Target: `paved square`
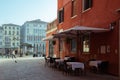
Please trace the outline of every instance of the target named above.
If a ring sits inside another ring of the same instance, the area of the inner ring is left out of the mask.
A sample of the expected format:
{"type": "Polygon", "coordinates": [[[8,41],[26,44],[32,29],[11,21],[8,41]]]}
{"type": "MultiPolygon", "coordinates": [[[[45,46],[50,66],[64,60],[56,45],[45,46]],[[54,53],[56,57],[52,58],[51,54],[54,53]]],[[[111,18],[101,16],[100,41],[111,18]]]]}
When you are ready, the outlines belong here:
{"type": "Polygon", "coordinates": [[[53,69],[47,66],[45,68],[44,62],[44,58],[39,58],[41,57],[36,58],[32,58],[32,57],[30,58],[17,58],[17,63],[15,63],[13,59],[0,59],[0,80],[119,80],[118,77],[107,75],[98,74],[88,73],[85,75],[76,76],[64,75],[61,71],[57,70],[53,70],[53,69]]]}

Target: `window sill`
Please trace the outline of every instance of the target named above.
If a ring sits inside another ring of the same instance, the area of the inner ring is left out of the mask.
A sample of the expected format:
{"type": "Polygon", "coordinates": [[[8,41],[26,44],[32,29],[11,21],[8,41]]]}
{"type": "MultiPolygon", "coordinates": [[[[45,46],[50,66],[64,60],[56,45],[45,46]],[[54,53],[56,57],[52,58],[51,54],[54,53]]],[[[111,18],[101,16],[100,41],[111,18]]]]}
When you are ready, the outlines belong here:
{"type": "Polygon", "coordinates": [[[75,15],[70,18],[72,19],[76,17],[78,16],[76,15],[75,15]]]}
{"type": "Polygon", "coordinates": [[[58,24],[60,25],[64,23],[62,22],[60,23],[58,24]]]}
{"type": "Polygon", "coordinates": [[[90,10],[92,8],[89,8],[85,10],[82,10],[82,13],[84,13],[90,10]]]}

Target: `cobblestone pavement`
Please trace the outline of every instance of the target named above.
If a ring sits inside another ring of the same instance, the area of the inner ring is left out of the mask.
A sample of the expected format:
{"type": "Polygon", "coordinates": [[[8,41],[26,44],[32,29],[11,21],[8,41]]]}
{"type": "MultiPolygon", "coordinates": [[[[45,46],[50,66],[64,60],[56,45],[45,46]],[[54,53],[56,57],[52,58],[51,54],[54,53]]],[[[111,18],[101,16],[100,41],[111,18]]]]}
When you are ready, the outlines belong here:
{"type": "Polygon", "coordinates": [[[0,80],[119,80],[118,77],[107,75],[98,74],[88,73],[86,75],[74,76],[68,75],[64,75],[61,71],[55,70],[54,70],[51,68],[47,66],[45,68],[44,62],[44,58],[43,58],[37,57],[39,58],[17,58],[17,63],[14,63],[16,62],[12,59],[0,59],[0,80]]]}

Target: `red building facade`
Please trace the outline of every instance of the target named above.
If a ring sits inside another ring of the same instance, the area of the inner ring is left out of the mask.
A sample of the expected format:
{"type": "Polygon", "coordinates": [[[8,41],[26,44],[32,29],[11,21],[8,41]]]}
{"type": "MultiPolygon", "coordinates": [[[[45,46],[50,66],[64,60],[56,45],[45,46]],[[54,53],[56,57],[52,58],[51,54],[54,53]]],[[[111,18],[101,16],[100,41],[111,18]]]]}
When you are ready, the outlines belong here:
{"type": "Polygon", "coordinates": [[[53,33],[54,35],[57,31],[57,19],[53,21],[49,23],[48,22],[46,34],[47,37],[42,40],[46,41],[46,57],[53,56],[57,57],[57,54],[55,53],[58,53],[58,49],[57,45],[54,45],[58,43],[55,38],[54,40],[53,37],[53,33]],[[53,42],[54,42],[54,43],[53,44],[53,42]]]}
{"type": "MultiPolygon", "coordinates": [[[[66,56],[74,56],[79,61],[86,62],[90,60],[90,59],[103,60],[107,61],[109,62],[108,73],[111,74],[115,75],[119,75],[120,71],[119,66],[120,62],[120,55],[119,51],[120,47],[119,43],[120,25],[120,1],[118,0],[112,1],[114,0],[58,0],[58,23],[57,28],[56,35],[54,36],[56,39],[56,43],[54,47],[57,50],[53,52],[57,55],[57,57],[63,58],[66,56]]],[[[51,32],[51,34],[55,34],[54,32],[51,32]]]]}
{"type": "MultiPolygon", "coordinates": [[[[103,32],[98,33],[94,31],[90,33],[89,34],[89,38],[88,45],[83,43],[86,41],[84,39],[86,38],[79,39],[79,37],[77,37],[74,39],[76,40],[72,40],[70,44],[65,43],[66,37],[62,37],[60,39],[64,42],[59,44],[59,45],[62,44],[63,48],[64,49],[60,50],[60,57],[69,56],[74,56],[80,61],[87,61],[92,58],[96,59],[105,60],[109,61],[109,67],[108,72],[111,74],[118,75],[119,73],[119,34],[119,28],[120,12],[119,14],[120,4],[119,6],[120,1],[118,0],[112,1],[114,0],[58,0],[58,19],[59,23],[58,26],[58,31],[64,31],[74,27],[77,26],[81,27],[82,26],[96,28],[100,28],[109,29],[109,31],[103,32]],[[73,50],[74,51],[70,50],[75,47],[71,45],[72,41],[74,45],[74,41],[75,41],[76,41],[75,46],[77,46],[75,51],[73,50]],[[82,49],[86,47],[83,46],[89,46],[88,49],[89,50],[86,50],[82,49]]],[[[82,32],[83,36],[88,33],[86,32],[82,32]]],[[[64,34],[69,35],[71,34],[64,33],[64,34]]]]}

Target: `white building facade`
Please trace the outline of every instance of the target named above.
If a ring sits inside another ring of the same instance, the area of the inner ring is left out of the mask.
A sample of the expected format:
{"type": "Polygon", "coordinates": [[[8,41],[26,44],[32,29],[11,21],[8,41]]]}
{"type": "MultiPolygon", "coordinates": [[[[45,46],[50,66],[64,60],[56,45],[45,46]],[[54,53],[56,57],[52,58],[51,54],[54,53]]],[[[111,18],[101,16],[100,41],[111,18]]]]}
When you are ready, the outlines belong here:
{"type": "Polygon", "coordinates": [[[26,53],[27,51],[38,54],[42,55],[45,54],[45,47],[46,45],[44,41],[41,40],[46,37],[46,35],[47,23],[43,21],[39,20],[41,19],[36,19],[38,20],[27,21],[22,25],[21,30],[21,44],[25,44],[25,43],[33,45],[31,46],[33,47],[29,49],[25,47],[23,49],[23,53],[26,53]]]}
{"type": "Polygon", "coordinates": [[[4,48],[4,42],[3,37],[4,33],[2,32],[4,32],[2,27],[0,25],[0,48],[4,48]]]}
{"type": "Polygon", "coordinates": [[[0,25],[0,53],[1,55],[4,54],[4,38],[3,40],[4,31],[2,30],[4,30],[0,25]]]}
{"type": "Polygon", "coordinates": [[[19,49],[20,45],[20,26],[19,25],[11,24],[4,24],[2,25],[4,36],[3,34],[3,38],[4,42],[3,41],[4,45],[5,50],[6,48],[9,49],[19,49]]]}

